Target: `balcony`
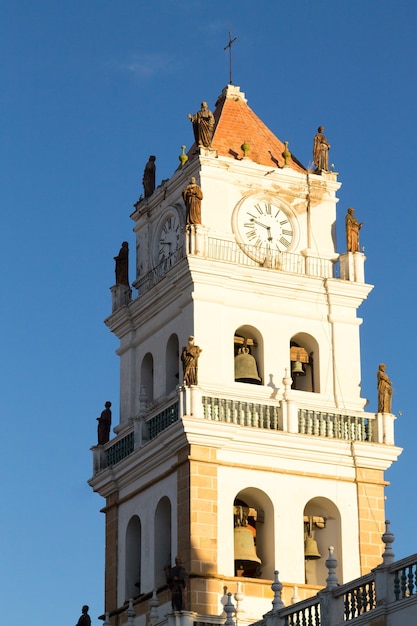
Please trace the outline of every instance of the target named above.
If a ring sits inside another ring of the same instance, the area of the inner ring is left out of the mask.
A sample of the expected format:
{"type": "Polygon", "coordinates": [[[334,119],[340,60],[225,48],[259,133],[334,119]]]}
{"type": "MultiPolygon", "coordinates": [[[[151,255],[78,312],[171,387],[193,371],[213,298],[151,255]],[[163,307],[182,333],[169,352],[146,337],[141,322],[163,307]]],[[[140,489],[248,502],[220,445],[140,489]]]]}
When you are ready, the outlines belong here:
{"type": "Polygon", "coordinates": [[[136,450],[146,445],[184,417],[213,422],[230,424],[249,429],[267,431],[278,431],[312,437],[354,442],[385,444],[394,445],[394,416],[390,414],[377,414],[354,411],[341,411],[335,412],[312,410],[298,398],[293,400],[289,391],[285,399],[255,402],[242,400],[240,392],[218,395],[203,393],[199,387],[178,387],[177,396],[155,407],[142,407],[139,415],[130,419],[128,424],[121,429],[116,437],[104,445],[93,447],[93,475],[106,468],[116,465],[136,450]]]}

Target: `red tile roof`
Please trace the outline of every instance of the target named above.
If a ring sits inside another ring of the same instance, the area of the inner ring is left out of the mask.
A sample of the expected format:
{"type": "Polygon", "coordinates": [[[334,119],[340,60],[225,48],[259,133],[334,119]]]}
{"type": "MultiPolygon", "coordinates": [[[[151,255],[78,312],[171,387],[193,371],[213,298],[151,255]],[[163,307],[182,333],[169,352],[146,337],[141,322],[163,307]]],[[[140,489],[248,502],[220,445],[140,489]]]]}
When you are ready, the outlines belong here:
{"type": "MultiPolygon", "coordinates": [[[[242,144],[245,142],[249,145],[248,158],[257,163],[273,168],[282,168],[286,164],[283,155],[285,146],[256,115],[247,104],[243,94],[238,87],[228,85],[223,91],[216,104],[216,108],[214,112],[215,124],[215,129],[211,148],[217,150],[219,156],[225,156],[239,160],[243,158],[242,144]]],[[[301,172],[307,171],[302,165],[292,154],[287,166],[301,172]]],[[[194,143],[189,152],[190,157],[196,153],[196,147],[194,143]]]]}

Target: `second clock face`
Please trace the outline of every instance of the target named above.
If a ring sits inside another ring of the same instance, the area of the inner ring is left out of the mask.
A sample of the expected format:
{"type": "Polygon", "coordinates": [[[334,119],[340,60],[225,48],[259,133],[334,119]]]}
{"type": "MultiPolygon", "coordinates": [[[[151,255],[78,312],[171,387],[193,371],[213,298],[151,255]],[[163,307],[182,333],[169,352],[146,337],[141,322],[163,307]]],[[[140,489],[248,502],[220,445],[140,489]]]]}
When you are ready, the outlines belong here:
{"type": "Polygon", "coordinates": [[[179,218],[177,214],[172,213],[164,220],[160,228],[157,243],[158,248],[157,253],[157,262],[163,264],[165,269],[168,269],[176,261],[174,252],[177,252],[180,246],[180,236],[181,230],[179,218]]]}
{"type": "Polygon", "coordinates": [[[288,214],[281,208],[269,200],[261,199],[246,200],[240,207],[237,216],[237,228],[240,241],[246,244],[256,250],[273,253],[285,252],[291,249],[294,238],[294,226],[288,214]]]}

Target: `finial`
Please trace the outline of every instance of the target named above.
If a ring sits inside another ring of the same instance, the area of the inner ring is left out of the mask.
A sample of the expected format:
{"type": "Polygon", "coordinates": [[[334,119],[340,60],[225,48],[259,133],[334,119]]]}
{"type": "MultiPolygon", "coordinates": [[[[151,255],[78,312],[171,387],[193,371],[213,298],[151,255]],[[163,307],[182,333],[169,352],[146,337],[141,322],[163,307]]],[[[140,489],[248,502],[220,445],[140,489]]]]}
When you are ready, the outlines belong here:
{"type": "Polygon", "coordinates": [[[250,147],[246,140],[245,140],[241,146],[241,148],[244,154],[243,153],[243,157],[244,159],[248,158],[248,154],[250,147]]]}
{"type": "Polygon", "coordinates": [[[227,595],[228,599],[226,604],[225,605],[224,610],[227,616],[225,623],[225,626],[235,626],[235,623],[232,616],[235,611],[235,607],[233,605],[231,601],[231,597],[232,595],[229,591],[227,595]]]}
{"type": "Polygon", "coordinates": [[[282,586],[280,582],[278,577],[279,573],[277,569],[274,572],[274,581],[271,586],[271,588],[274,593],[274,597],[272,603],[273,608],[271,612],[277,612],[284,607],[284,603],[281,598],[282,586]]]}
{"type": "Polygon", "coordinates": [[[295,604],[300,601],[300,598],[298,594],[298,589],[297,585],[294,585],[293,590],[293,595],[291,598],[291,604],[295,604]]]}
{"type": "Polygon", "coordinates": [[[288,141],[285,141],[284,144],[285,146],[284,151],[282,154],[282,155],[284,158],[285,164],[283,165],[288,166],[290,161],[291,155],[291,153],[288,148],[288,141]]]}
{"type": "Polygon", "coordinates": [[[149,604],[151,608],[150,613],[150,625],[154,626],[158,623],[159,619],[158,609],[159,605],[160,604],[156,594],[156,588],[155,590],[154,588],[152,597],[149,601],[149,604]]]}
{"type": "Polygon", "coordinates": [[[134,623],[134,619],[136,615],[135,611],[133,607],[133,600],[131,597],[129,600],[129,605],[127,610],[126,613],[128,617],[127,624],[129,624],[133,625],[134,623]]]}
{"type": "Polygon", "coordinates": [[[394,534],[390,530],[390,521],[386,519],[385,524],[386,530],[382,536],[382,540],[385,545],[385,550],[382,556],[384,565],[388,565],[394,561],[395,554],[394,554],[391,546],[395,539],[394,534]]]}
{"type": "Polygon", "coordinates": [[[231,31],[229,31],[229,40],[228,44],[224,47],[224,51],[226,51],[229,47],[229,53],[230,73],[230,83],[228,84],[232,85],[233,84],[232,75],[232,44],[237,40],[236,36],[233,40],[232,37],[231,31]]]}
{"type": "Polygon", "coordinates": [[[178,158],[182,167],[185,165],[188,160],[188,157],[185,153],[186,146],[184,145],[181,146],[181,151],[182,151],[178,158]]]}
{"type": "Polygon", "coordinates": [[[334,553],[334,549],[331,545],[328,549],[329,553],[329,558],[325,561],[325,565],[329,572],[329,574],[326,580],[326,589],[328,590],[336,588],[338,585],[338,580],[336,575],[335,570],[337,566],[337,561],[334,556],[333,551],[334,553]]]}

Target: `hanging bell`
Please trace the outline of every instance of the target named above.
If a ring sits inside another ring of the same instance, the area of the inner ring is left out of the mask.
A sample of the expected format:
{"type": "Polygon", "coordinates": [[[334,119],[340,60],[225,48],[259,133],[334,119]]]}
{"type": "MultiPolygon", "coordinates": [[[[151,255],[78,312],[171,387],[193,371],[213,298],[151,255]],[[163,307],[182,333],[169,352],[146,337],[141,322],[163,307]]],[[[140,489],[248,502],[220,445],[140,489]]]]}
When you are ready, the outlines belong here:
{"type": "Polygon", "coordinates": [[[317,542],[311,537],[307,537],[305,541],[305,559],[312,560],[321,558],[321,554],[320,554],[318,549],[317,542]]]}
{"type": "Polygon", "coordinates": [[[235,381],[238,382],[242,382],[254,384],[261,384],[261,379],[258,374],[256,362],[255,358],[249,353],[249,349],[245,346],[240,348],[238,353],[235,357],[234,361],[235,381]]]}
{"type": "Polygon", "coordinates": [[[293,376],[305,376],[305,372],[304,370],[301,362],[297,360],[297,361],[294,362],[291,373],[292,373],[293,376]]]}
{"type": "Polygon", "coordinates": [[[251,571],[256,571],[261,563],[261,559],[257,556],[254,541],[254,536],[251,530],[246,526],[236,526],[234,529],[234,557],[236,569],[246,572],[251,571]]]}

